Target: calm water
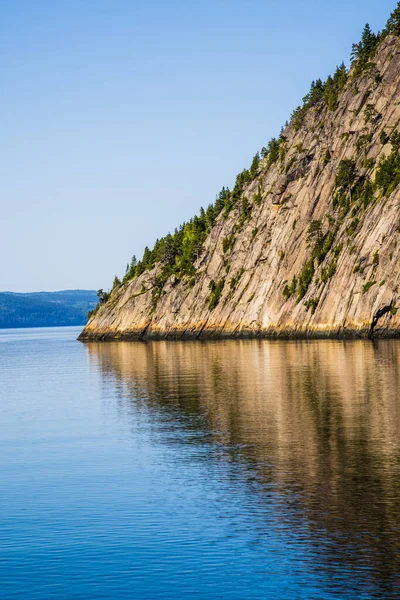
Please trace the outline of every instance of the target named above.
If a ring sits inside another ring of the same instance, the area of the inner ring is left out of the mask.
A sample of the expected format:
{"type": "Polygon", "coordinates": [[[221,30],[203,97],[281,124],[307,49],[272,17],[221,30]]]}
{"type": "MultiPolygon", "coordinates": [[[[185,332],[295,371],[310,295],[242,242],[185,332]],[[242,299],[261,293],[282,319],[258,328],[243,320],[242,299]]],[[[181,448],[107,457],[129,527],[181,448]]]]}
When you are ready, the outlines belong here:
{"type": "Polygon", "coordinates": [[[400,342],[318,342],[124,343],[84,345],[75,341],[78,329],[0,331],[0,412],[1,422],[0,461],[0,597],[6,599],[225,599],[234,600],[261,599],[400,598],[400,342]]]}

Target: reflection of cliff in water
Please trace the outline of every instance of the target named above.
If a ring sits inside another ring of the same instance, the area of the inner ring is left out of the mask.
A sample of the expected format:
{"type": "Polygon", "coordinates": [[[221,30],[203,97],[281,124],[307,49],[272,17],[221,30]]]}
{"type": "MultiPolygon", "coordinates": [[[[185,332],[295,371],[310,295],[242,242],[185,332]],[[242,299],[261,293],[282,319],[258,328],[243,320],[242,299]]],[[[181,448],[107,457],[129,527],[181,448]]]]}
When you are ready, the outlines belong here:
{"type": "Polygon", "coordinates": [[[365,576],[375,580],[382,593],[392,590],[400,568],[400,539],[398,530],[400,521],[400,398],[400,343],[396,341],[368,342],[239,342],[218,343],[88,343],[88,352],[105,374],[114,378],[122,398],[140,399],[154,416],[172,414],[180,426],[193,433],[181,442],[222,444],[225,461],[246,464],[250,484],[262,496],[265,489],[281,494],[292,511],[293,528],[299,515],[308,525],[311,540],[325,547],[324,569],[331,563],[333,572],[344,560],[348,569],[365,565],[365,576]]]}

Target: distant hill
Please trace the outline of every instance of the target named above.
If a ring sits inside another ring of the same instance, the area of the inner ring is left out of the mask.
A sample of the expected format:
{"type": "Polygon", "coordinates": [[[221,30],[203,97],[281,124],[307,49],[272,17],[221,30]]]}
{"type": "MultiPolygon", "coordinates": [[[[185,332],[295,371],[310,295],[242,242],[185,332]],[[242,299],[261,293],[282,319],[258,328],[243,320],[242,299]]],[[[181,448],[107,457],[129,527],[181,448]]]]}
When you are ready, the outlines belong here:
{"type": "Polygon", "coordinates": [[[93,290],[64,290],[66,291],[25,293],[0,292],[0,328],[42,327],[84,325],[87,320],[87,313],[94,308],[97,302],[97,293],[93,290]]]}

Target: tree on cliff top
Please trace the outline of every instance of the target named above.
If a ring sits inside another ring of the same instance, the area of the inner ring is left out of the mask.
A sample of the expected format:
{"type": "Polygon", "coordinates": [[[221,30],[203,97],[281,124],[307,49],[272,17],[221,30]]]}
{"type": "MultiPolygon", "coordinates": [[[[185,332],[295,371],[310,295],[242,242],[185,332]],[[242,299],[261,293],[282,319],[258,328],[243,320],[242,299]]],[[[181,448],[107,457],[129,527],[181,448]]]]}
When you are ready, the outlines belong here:
{"type": "Polygon", "coordinates": [[[392,12],[387,22],[386,29],[386,33],[398,36],[400,36],[400,2],[398,2],[396,9],[392,12]]]}
{"type": "MultiPolygon", "coordinates": [[[[247,185],[257,177],[263,158],[262,169],[268,169],[283,156],[286,139],[281,133],[278,139],[274,138],[255,155],[249,169],[245,169],[237,175],[233,190],[224,187],[216,198],[214,204],[210,204],[206,211],[201,209],[200,214],[157,241],[152,250],[146,247],[141,261],[132,260],[123,279],[124,283],[161,263],[164,276],[173,273],[178,277],[188,276],[193,277],[196,271],[194,264],[199,258],[205,240],[220,214],[225,218],[235,206],[241,206],[240,220],[249,212],[250,207],[248,198],[243,199],[243,193],[247,185]]],[[[343,62],[336,70],[333,76],[329,76],[325,82],[319,79],[312,82],[310,90],[303,99],[303,104],[292,113],[292,125],[296,132],[307,125],[305,117],[308,110],[314,107],[319,111],[326,107],[331,111],[335,111],[339,105],[341,91],[345,88],[348,77],[348,72],[343,62]]],[[[360,42],[353,45],[352,62],[355,67],[352,76],[357,77],[370,66],[379,43],[389,34],[400,36],[400,1],[390,16],[385,29],[382,33],[373,33],[369,25],[365,25],[360,42]]],[[[357,178],[356,163],[350,159],[340,161],[336,179],[336,188],[343,193],[350,193],[357,178]]],[[[386,180],[388,171],[392,170],[391,165],[384,164],[381,168],[380,176],[386,180]]],[[[398,137],[394,136],[390,140],[396,153],[399,145],[398,137]]],[[[310,235],[320,239],[324,237],[317,227],[310,235]]],[[[330,160],[330,153],[327,149],[324,165],[330,160]]]]}
{"type": "Polygon", "coordinates": [[[375,53],[377,46],[379,42],[380,36],[373,33],[368,23],[367,23],[364,28],[360,42],[352,45],[351,59],[353,63],[357,61],[360,68],[364,68],[367,64],[373,57],[375,53]]]}

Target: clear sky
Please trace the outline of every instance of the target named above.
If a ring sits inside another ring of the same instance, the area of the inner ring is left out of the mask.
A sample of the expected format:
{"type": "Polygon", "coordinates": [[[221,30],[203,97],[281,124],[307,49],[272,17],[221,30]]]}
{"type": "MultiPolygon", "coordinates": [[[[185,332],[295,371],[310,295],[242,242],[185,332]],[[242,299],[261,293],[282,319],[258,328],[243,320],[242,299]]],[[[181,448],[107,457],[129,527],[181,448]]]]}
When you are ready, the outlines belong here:
{"type": "Polygon", "coordinates": [[[343,59],[347,64],[352,42],[357,42],[367,21],[375,31],[383,27],[397,0],[278,1],[260,0],[139,1],[135,0],[3,0],[0,6],[1,115],[1,181],[0,290],[25,291],[110,287],[114,274],[122,275],[133,253],[140,257],[144,248],[210,203],[223,185],[231,186],[237,173],[249,165],[254,153],[280,132],[280,128],[308,90],[312,79],[327,77],[343,59]]]}

